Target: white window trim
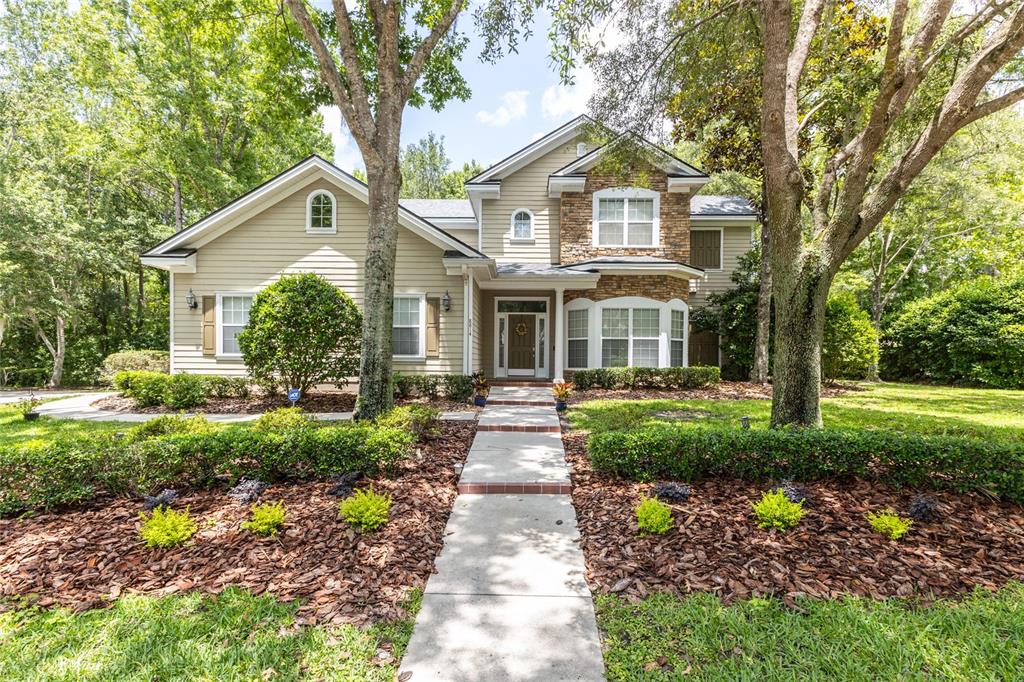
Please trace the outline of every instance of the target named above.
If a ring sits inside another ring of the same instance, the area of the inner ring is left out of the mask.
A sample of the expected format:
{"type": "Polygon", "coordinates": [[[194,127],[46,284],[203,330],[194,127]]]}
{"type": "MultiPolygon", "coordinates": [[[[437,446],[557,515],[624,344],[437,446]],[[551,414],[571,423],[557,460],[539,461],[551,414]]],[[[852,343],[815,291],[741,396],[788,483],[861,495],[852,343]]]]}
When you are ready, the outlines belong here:
{"type": "MultiPolygon", "coordinates": [[[[393,294],[393,299],[404,298],[415,298],[419,300],[419,320],[418,351],[416,355],[393,354],[393,361],[422,361],[426,360],[425,340],[426,324],[426,293],[403,293],[397,292],[393,294]]],[[[392,329],[394,329],[394,325],[392,321],[392,329]]]]}
{"type": "Polygon", "coordinates": [[[224,335],[223,332],[223,304],[222,302],[224,297],[248,297],[253,300],[257,292],[250,290],[245,290],[241,291],[230,291],[216,292],[215,311],[215,324],[216,336],[215,359],[224,359],[235,360],[243,358],[241,353],[224,353],[223,348],[224,335]]]}
{"type": "Polygon", "coordinates": [[[614,249],[658,249],[660,244],[660,193],[644,188],[610,188],[593,192],[592,205],[592,244],[595,248],[614,249]],[[653,199],[653,212],[652,245],[628,245],[628,199],[653,199]],[[607,244],[603,245],[599,243],[599,199],[620,199],[626,199],[623,208],[623,244],[607,244]]]}
{"type": "Polygon", "coordinates": [[[337,200],[333,193],[324,189],[318,189],[309,193],[306,202],[306,209],[305,230],[307,234],[337,234],[337,200]],[[311,227],[311,216],[312,203],[315,197],[320,195],[326,195],[331,201],[331,221],[332,227],[329,229],[311,227]]]}
{"type": "Polygon", "coordinates": [[[672,348],[672,344],[677,341],[681,341],[683,345],[682,362],[682,366],[688,366],[688,316],[684,311],[683,318],[683,334],[680,338],[673,335],[672,317],[674,312],[678,312],[678,308],[669,311],[669,341],[668,345],[669,355],[669,366],[677,366],[672,364],[672,358],[671,354],[672,348]]]}
{"type": "MultiPolygon", "coordinates": [[[[565,303],[562,321],[563,329],[568,329],[568,312],[574,310],[587,309],[589,330],[588,345],[588,368],[602,368],[601,346],[602,332],[601,320],[604,308],[659,308],[659,358],[658,367],[671,367],[671,310],[683,311],[684,317],[684,366],[688,365],[689,310],[687,303],[679,299],[674,299],[664,302],[644,297],[619,297],[598,301],[582,298],[565,303]]],[[[628,359],[632,359],[632,343],[630,339],[628,359]]],[[[568,361],[567,343],[563,354],[566,362],[568,361]]],[[[630,330],[632,325],[632,309],[630,315],[630,330]]],[[[571,369],[585,369],[579,367],[571,369]]]]}
{"type": "Polygon", "coordinates": [[[566,360],[565,365],[566,369],[586,369],[586,366],[581,367],[572,365],[570,362],[571,355],[569,351],[569,342],[574,341],[587,341],[588,362],[591,342],[589,331],[590,324],[591,310],[587,308],[578,307],[566,311],[566,320],[565,324],[566,332],[566,360]],[[569,323],[569,312],[582,311],[587,312],[587,325],[588,333],[584,336],[570,336],[569,334],[571,327],[569,323]]]}
{"type": "Polygon", "coordinates": [[[535,217],[533,211],[524,207],[514,209],[510,216],[510,226],[509,239],[511,243],[534,243],[535,239],[535,217]],[[525,211],[529,216],[529,237],[517,237],[515,233],[515,218],[517,214],[525,211]]]}
{"type": "MultiPolygon", "coordinates": [[[[724,270],[724,227],[691,227],[691,233],[700,231],[703,232],[718,231],[719,235],[719,264],[717,268],[713,268],[695,265],[694,267],[700,267],[706,271],[704,272],[720,272],[724,270]]],[[[692,238],[691,240],[691,250],[692,248],[692,238]]]]}

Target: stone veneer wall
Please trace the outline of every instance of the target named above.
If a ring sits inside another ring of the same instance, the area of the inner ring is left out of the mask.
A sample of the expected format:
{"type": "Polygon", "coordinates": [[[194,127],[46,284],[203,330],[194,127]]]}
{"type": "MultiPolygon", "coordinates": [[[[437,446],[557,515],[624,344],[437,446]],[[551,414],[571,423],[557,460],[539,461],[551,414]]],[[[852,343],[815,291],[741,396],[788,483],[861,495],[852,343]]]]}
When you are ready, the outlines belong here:
{"type": "Polygon", "coordinates": [[[636,296],[650,298],[664,302],[677,298],[685,302],[688,302],[689,284],[688,280],[662,275],[638,275],[634,276],[610,275],[602,275],[595,289],[577,290],[565,290],[564,295],[564,303],[577,299],[585,298],[595,301],[624,296],[636,296]]]}
{"type": "Polygon", "coordinates": [[[690,251],[690,195],[683,193],[668,193],[667,188],[667,178],[664,172],[653,170],[644,174],[641,180],[631,181],[616,175],[603,175],[593,171],[588,174],[583,192],[562,192],[560,206],[560,263],[564,265],[588,260],[602,256],[653,256],[684,263],[688,263],[690,251]],[[660,195],[660,245],[655,248],[597,247],[593,245],[592,227],[593,215],[593,192],[609,188],[636,186],[657,191],[660,195]]]}

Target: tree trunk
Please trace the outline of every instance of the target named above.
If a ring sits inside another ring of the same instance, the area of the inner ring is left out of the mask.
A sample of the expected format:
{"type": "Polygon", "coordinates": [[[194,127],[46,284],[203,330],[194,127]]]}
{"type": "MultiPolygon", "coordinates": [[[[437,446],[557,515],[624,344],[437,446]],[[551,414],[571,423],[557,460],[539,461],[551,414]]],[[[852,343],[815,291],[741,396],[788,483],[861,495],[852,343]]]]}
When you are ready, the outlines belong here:
{"type": "Polygon", "coordinates": [[[392,343],[394,271],[398,233],[398,201],[401,183],[396,147],[393,163],[367,167],[369,194],[369,231],[364,273],[363,330],[361,346],[359,389],[355,413],[355,419],[372,419],[393,407],[392,364],[392,343]]]}
{"type": "Polygon", "coordinates": [[[62,380],[63,367],[66,354],[65,321],[63,317],[59,315],[54,317],[56,345],[49,339],[34,313],[30,313],[29,316],[37,336],[50,354],[52,359],[52,368],[49,386],[56,387],[60,385],[62,380]]]}
{"type": "Polygon", "coordinates": [[[174,218],[176,231],[180,232],[183,228],[183,220],[182,197],[180,180],[176,177],[173,182],[173,186],[174,218]]]}
{"type": "MultiPolygon", "coordinates": [[[[872,293],[871,322],[876,332],[877,343],[880,345],[881,341],[881,324],[885,306],[884,304],[882,291],[883,279],[885,271],[883,263],[876,274],[872,283],[872,293]]],[[[876,360],[871,365],[868,370],[868,380],[876,382],[880,381],[879,364],[876,360]]]]}
{"type": "Polygon", "coordinates": [[[767,384],[769,379],[769,344],[771,329],[772,275],[769,231],[766,224],[762,224],[761,236],[761,258],[759,276],[759,286],[757,312],[757,323],[754,362],[751,374],[751,381],[762,384],[767,384]]]}

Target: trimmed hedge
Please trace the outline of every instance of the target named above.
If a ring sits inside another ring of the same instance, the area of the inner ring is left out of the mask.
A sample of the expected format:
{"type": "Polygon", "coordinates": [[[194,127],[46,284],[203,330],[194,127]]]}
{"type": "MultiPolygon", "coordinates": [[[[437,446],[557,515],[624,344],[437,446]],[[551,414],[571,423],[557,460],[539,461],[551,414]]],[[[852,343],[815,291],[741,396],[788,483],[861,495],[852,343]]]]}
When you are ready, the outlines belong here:
{"type": "Polygon", "coordinates": [[[233,398],[247,399],[250,394],[249,381],[243,377],[228,377],[182,373],[173,375],[148,371],[126,371],[118,371],[113,378],[113,386],[126,397],[131,397],[137,407],[148,407],[162,405],[175,409],[188,409],[204,405],[210,395],[220,398],[233,398]]]}
{"type": "Polygon", "coordinates": [[[683,389],[704,388],[719,384],[721,380],[720,368],[713,366],[694,366],[688,367],[649,368],[645,367],[601,368],[575,370],[572,375],[573,384],[579,391],[593,388],[610,389],[639,389],[648,388],[683,389]]]}
{"type": "Polygon", "coordinates": [[[981,440],[883,431],[832,429],[734,429],[658,423],[635,428],[590,435],[588,443],[589,456],[595,469],[639,480],[662,478],[689,480],[718,476],[726,476],[752,480],[776,480],[782,478],[805,480],[852,476],[874,480],[901,487],[927,487],[962,491],[981,490],[1012,502],[1024,502],[1024,447],[1016,444],[999,444],[981,440]]]}
{"type": "Polygon", "coordinates": [[[138,495],[171,486],[210,487],[220,480],[231,481],[244,474],[267,481],[311,479],[358,470],[367,473],[392,470],[410,451],[415,435],[399,429],[354,423],[340,426],[259,431],[240,426],[186,433],[179,432],[137,441],[130,435],[101,434],[85,438],[65,438],[43,443],[0,448],[0,515],[85,501],[101,493],[138,495]]]}
{"type": "Polygon", "coordinates": [[[392,376],[393,389],[395,397],[404,399],[416,396],[437,399],[443,395],[456,402],[465,402],[473,395],[472,376],[461,374],[407,374],[394,372],[392,376]]]}

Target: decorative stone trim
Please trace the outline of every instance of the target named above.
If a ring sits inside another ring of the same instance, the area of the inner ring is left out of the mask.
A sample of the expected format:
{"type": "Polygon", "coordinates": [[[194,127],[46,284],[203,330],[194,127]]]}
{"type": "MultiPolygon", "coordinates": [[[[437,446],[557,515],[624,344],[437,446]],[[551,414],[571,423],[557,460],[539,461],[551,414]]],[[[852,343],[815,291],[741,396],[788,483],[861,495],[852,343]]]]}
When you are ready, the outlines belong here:
{"type": "Polygon", "coordinates": [[[688,280],[662,275],[602,275],[596,288],[583,290],[565,290],[564,295],[564,303],[581,298],[597,301],[626,296],[649,298],[661,302],[667,302],[673,299],[678,299],[688,303],[689,287],[688,280]]]}
{"type": "Polygon", "coordinates": [[[571,483],[521,482],[496,482],[476,483],[458,483],[458,493],[463,494],[557,494],[566,495],[571,494],[571,483]]]}
{"type": "Polygon", "coordinates": [[[560,433],[560,426],[522,425],[500,424],[489,424],[487,425],[479,425],[477,431],[521,432],[526,433],[560,433]]]}

